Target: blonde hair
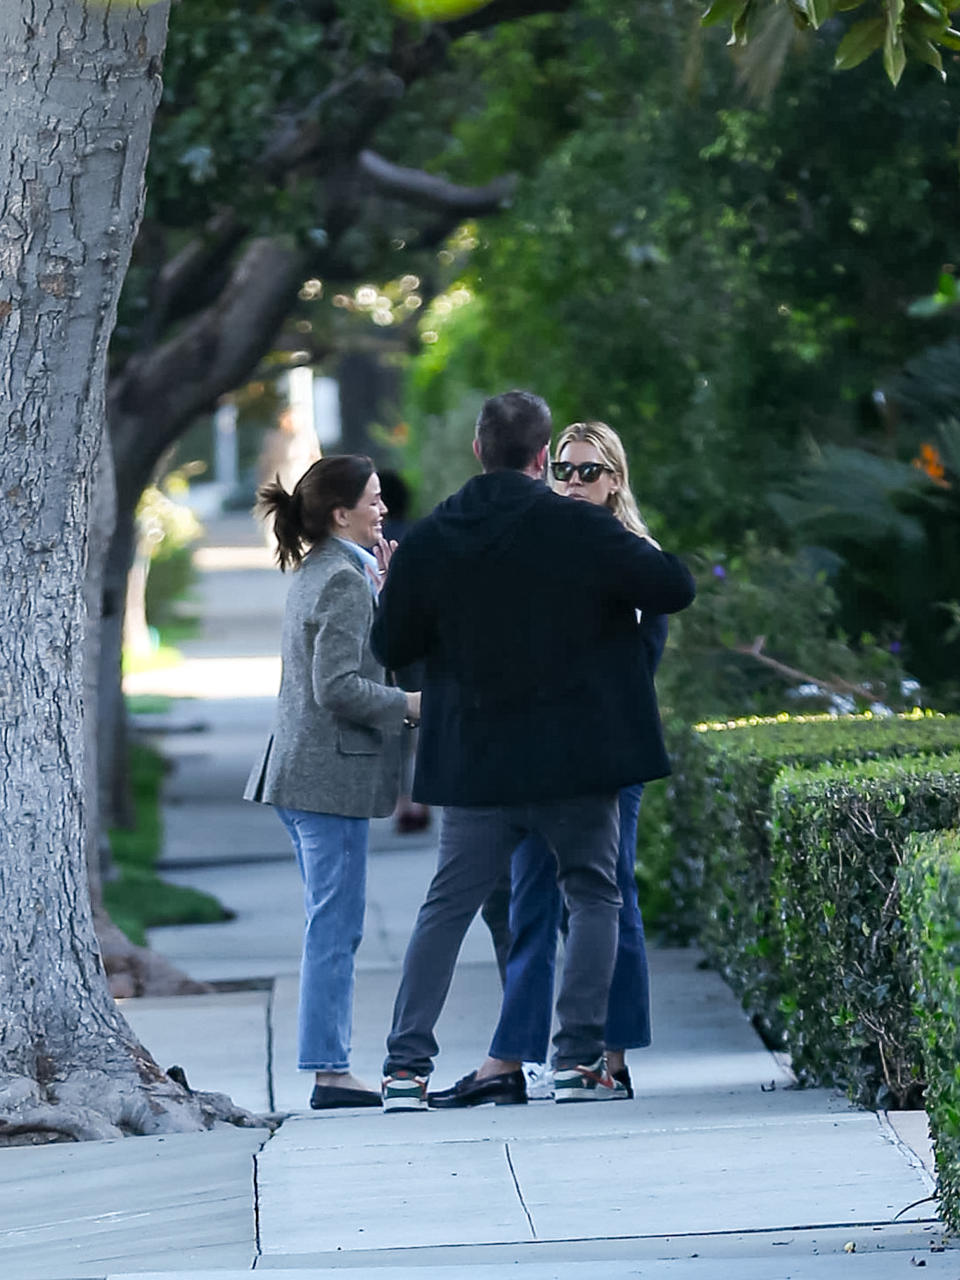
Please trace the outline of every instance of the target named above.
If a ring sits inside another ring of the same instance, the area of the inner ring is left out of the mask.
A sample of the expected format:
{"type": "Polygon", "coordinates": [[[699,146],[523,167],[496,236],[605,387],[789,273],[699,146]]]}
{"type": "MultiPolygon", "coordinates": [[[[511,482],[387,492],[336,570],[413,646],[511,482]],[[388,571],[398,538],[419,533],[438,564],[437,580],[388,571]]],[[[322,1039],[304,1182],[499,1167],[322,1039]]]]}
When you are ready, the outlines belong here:
{"type": "Polygon", "coordinates": [[[617,489],[611,494],[607,504],[617,518],[627,529],[638,535],[649,536],[649,531],[641,516],[630,487],[628,462],[623,445],[617,433],[606,424],[596,420],[568,425],[559,436],[554,455],[559,460],[566,445],[576,442],[587,444],[595,448],[602,462],[617,480],[617,489]]]}

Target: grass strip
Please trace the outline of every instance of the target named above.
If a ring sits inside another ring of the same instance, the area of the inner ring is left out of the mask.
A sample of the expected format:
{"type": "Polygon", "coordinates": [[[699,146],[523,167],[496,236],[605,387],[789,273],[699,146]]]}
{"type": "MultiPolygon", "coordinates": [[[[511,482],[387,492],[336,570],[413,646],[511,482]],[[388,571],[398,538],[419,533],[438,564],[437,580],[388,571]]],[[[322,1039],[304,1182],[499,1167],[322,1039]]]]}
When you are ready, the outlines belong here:
{"type": "Polygon", "coordinates": [[[215,923],[232,918],[232,914],[213,896],[191,888],[174,884],[159,877],[154,869],[162,847],[161,787],[168,766],[160,753],[143,743],[133,743],[130,752],[130,774],[135,822],[132,829],[111,828],[109,836],[117,876],[103,885],[104,903],[112,919],[131,941],[138,945],[147,945],[146,929],[167,925],[215,923]]]}

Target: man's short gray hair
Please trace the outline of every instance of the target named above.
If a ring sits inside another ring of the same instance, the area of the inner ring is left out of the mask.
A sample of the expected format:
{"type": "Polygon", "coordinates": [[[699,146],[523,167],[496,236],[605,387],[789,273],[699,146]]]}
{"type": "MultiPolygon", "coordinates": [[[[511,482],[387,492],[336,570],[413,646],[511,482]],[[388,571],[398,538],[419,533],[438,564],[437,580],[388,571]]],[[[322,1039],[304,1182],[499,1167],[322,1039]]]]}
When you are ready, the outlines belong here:
{"type": "Polygon", "coordinates": [[[509,469],[523,471],[533,462],[537,454],[549,443],[552,429],[552,421],[549,407],[541,397],[533,393],[520,390],[512,390],[486,400],[481,409],[476,425],[476,437],[481,464],[485,472],[509,469]]]}

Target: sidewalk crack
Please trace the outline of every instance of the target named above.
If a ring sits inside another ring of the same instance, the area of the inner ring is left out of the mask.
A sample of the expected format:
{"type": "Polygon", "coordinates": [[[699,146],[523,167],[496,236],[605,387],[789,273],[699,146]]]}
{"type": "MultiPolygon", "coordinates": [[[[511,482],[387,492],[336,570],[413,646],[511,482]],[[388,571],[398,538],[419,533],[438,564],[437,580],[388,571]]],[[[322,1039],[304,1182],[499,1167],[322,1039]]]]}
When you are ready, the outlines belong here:
{"type": "Polygon", "coordinates": [[[507,1163],[520,1204],[527,1219],[532,1239],[537,1240],[537,1234],[533,1218],[525,1201],[512,1160],[509,1143],[504,1143],[504,1149],[507,1163]]]}
{"type": "MultiPolygon", "coordinates": [[[[886,1111],[877,1111],[876,1116],[881,1133],[885,1139],[895,1147],[914,1171],[918,1173],[928,1191],[935,1193],[937,1188],[937,1179],[927,1167],[922,1157],[905,1139],[900,1136],[886,1111]]],[[[916,1204],[925,1203],[924,1199],[916,1202],[916,1204]]],[[[935,1195],[925,1199],[936,1199],[935,1195]]],[[[916,1207],[911,1204],[908,1208],[916,1207]]]]}
{"type": "Polygon", "coordinates": [[[253,1201],[254,1223],[254,1253],[251,1270],[256,1269],[258,1263],[262,1256],[260,1218],[259,1169],[258,1157],[259,1152],[253,1155],[253,1201]]]}
{"type": "Polygon", "coordinates": [[[261,1201],[259,1171],[259,1159],[268,1145],[279,1132],[283,1126],[286,1116],[278,1119],[268,1135],[253,1154],[252,1161],[252,1205],[254,1230],[253,1237],[253,1256],[250,1270],[256,1270],[263,1257],[261,1226],[261,1201]]]}
{"type": "Polygon", "coordinates": [[[275,994],[275,982],[271,982],[265,1011],[266,1059],[266,1085],[269,1111],[274,1112],[276,1108],[275,1101],[274,1073],[273,1068],[274,1036],[273,1018],[275,994]]]}

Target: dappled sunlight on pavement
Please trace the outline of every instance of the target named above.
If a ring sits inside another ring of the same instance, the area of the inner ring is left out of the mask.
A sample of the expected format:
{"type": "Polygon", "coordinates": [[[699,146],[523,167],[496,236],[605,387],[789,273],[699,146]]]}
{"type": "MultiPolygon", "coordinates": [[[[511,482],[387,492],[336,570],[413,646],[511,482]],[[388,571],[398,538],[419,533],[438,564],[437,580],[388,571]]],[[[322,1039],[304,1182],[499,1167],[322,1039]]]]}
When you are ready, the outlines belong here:
{"type": "Polygon", "coordinates": [[[205,546],[197,548],[193,556],[194,566],[199,572],[233,570],[275,570],[277,566],[273,553],[265,546],[205,546]]]}
{"type": "Polygon", "coordinates": [[[256,522],[248,515],[236,513],[208,521],[205,542],[192,552],[196,579],[186,602],[187,610],[195,614],[200,625],[195,635],[176,642],[182,660],[171,666],[128,674],[123,680],[126,695],[148,695],[208,700],[276,698],[280,680],[280,645],[284,604],[290,576],[281,574],[256,522]]]}
{"type": "Polygon", "coordinates": [[[127,675],[124,679],[124,692],[129,695],[156,695],[177,698],[210,699],[274,697],[278,692],[281,666],[279,655],[246,657],[208,657],[186,658],[175,666],[127,675]]]}

